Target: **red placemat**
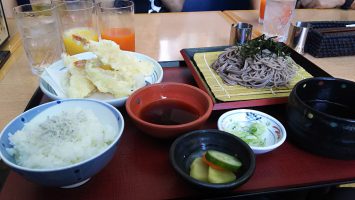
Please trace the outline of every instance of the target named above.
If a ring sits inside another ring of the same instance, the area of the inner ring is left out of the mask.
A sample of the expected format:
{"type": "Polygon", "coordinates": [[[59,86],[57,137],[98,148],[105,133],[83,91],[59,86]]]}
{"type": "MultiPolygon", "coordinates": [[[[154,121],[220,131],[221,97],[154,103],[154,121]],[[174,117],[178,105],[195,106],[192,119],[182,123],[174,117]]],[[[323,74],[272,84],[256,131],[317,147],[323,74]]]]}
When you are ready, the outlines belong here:
{"type": "MultiPolygon", "coordinates": [[[[159,199],[211,197],[226,196],[235,196],[248,193],[255,193],[289,189],[300,187],[319,186],[325,184],[335,184],[355,180],[355,161],[346,161],[330,159],[309,153],[295,146],[287,141],[279,148],[267,154],[257,155],[255,173],[247,183],[234,191],[218,193],[196,189],[184,181],[174,170],[169,162],[168,153],[172,141],[156,139],[146,135],[134,127],[124,108],[119,108],[125,119],[125,129],[116,153],[113,159],[103,170],[82,186],[71,189],[49,188],[40,186],[29,182],[13,172],[9,176],[0,195],[0,199],[82,199],[159,199]]],[[[164,68],[164,82],[171,81],[195,84],[188,68],[184,67],[175,67],[173,68],[164,68]]],[[[272,115],[285,124],[285,104],[276,106],[260,107],[254,108],[272,115]]],[[[224,112],[215,110],[203,128],[217,128],[217,119],[224,112]]],[[[44,96],[41,101],[49,101],[44,96]]]]}

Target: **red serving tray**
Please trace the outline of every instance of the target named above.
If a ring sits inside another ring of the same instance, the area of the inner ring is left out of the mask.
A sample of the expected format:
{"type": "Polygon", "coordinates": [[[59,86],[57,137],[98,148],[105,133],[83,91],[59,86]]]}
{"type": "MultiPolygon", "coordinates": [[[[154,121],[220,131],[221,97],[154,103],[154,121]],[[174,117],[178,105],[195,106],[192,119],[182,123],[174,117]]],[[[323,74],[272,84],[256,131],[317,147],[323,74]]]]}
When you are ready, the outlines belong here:
{"type": "MultiPolygon", "coordinates": [[[[52,188],[44,187],[27,181],[15,172],[11,172],[5,183],[0,195],[0,200],[19,199],[33,200],[46,199],[73,199],[78,200],[105,199],[140,199],[165,199],[188,198],[194,199],[201,198],[228,197],[266,193],[278,191],[288,191],[294,189],[318,187],[348,182],[355,180],[355,161],[336,160],[312,154],[300,149],[288,141],[272,152],[256,156],[256,168],[254,174],[248,182],[233,191],[216,192],[196,189],[182,179],[174,170],[169,161],[169,150],[172,140],[160,140],[144,134],[135,127],[123,107],[119,108],[125,119],[125,128],[116,152],[111,162],[88,182],[77,188],[70,189],[52,188]]],[[[164,68],[164,77],[163,82],[180,82],[195,85],[194,80],[188,68],[184,67],[164,68]]],[[[272,115],[286,125],[285,120],[286,114],[285,105],[275,105],[253,108],[272,115]]],[[[213,111],[211,116],[202,128],[206,129],[217,128],[217,119],[224,111],[213,111]]],[[[29,108],[50,100],[38,89],[29,103],[29,108]]],[[[287,126],[285,130],[290,131],[287,126]]]]}
{"type": "MultiPolygon", "coordinates": [[[[220,47],[215,47],[193,48],[183,49],[180,51],[196,82],[199,88],[203,90],[208,93],[211,97],[214,103],[213,110],[219,110],[235,108],[240,108],[256,106],[261,106],[286,103],[288,101],[288,97],[266,98],[262,99],[258,99],[238,101],[231,101],[229,102],[225,101],[221,101],[215,98],[210,88],[205,80],[196,63],[193,58],[195,53],[222,51],[229,46],[218,46],[220,47]]],[[[332,77],[316,65],[292,49],[286,46],[286,47],[294,61],[304,68],[308,72],[315,77],[323,76],[321,77],[332,77]]]]}

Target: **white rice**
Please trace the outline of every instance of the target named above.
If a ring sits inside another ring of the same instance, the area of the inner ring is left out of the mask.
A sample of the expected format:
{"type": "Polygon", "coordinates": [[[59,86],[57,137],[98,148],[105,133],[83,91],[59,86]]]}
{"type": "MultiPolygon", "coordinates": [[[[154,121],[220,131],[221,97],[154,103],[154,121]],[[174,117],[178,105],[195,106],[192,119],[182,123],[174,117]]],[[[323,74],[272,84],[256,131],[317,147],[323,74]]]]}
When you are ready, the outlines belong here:
{"type": "Polygon", "coordinates": [[[13,147],[6,150],[14,157],[17,164],[24,167],[40,169],[49,169],[63,167],[83,161],[101,153],[106,147],[112,143],[115,137],[115,133],[112,126],[102,124],[92,111],[76,108],[71,110],[62,112],[47,118],[41,122],[29,122],[20,130],[13,134],[9,134],[9,139],[13,147]]]}

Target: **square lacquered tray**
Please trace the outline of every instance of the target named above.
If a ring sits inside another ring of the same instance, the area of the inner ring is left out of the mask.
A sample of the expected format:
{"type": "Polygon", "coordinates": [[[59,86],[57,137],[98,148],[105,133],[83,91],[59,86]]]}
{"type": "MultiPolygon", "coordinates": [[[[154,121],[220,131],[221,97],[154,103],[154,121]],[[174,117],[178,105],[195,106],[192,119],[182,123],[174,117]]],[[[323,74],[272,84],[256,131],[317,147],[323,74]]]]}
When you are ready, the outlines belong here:
{"type": "MultiPolygon", "coordinates": [[[[197,53],[201,53],[222,51],[229,46],[220,46],[216,47],[194,48],[183,49],[180,51],[196,82],[199,88],[203,90],[209,94],[212,98],[214,103],[214,110],[219,110],[235,108],[239,108],[270,105],[286,103],[289,97],[281,97],[263,98],[246,100],[232,101],[223,101],[219,100],[214,96],[212,91],[204,76],[197,65],[196,61],[194,59],[194,55],[197,53]]],[[[288,47],[286,48],[290,53],[290,57],[299,65],[314,77],[331,77],[328,73],[324,71],[316,65],[292,49],[288,47]]]]}

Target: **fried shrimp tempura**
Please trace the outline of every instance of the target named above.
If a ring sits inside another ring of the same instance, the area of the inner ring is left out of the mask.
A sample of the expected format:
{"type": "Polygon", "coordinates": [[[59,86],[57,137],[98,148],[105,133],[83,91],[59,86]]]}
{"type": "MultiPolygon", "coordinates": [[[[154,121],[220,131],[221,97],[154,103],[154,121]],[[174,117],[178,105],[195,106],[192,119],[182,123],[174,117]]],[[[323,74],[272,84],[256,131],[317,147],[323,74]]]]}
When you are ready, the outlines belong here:
{"type": "Polygon", "coordinates": [[[90,80],[97,88],[100,92],[109,93],[113,95],[116,98],[124,97],[129,95],[138,88],[143,87],[145,83],[143,75],[136,75],[132,74],[128,75],[116,70],[112,70],[100,67],[95,61],[91,60],[86,65],[86,70],[87,76],[90,80]]]}
{"type": "Polygon", "coordinates": [[[115,42],[108,40],[102,40],[98,42],[90,41],[86,47],[89,51],[93,52],[104,65],[109,65],[115,70],[119,71],[128,70],[134,74],[142,74],[146,76],[151,74],[153,69],[152,63],[145,61],[138,60],[136,57],[130,55],[119,49],[119,46],[115,42]]]}
{"type": "Polygon", "coordinates": [[[97,56],[101,63],[105,65],[109,65],[115,70],[121,71],[122,70],[127,70],[128,68],[134,73],[141,73],[146,76],[152,74],[153,67],[152,63],[145,61],[140,60],[133,56],[126,53],[120,49],[118,45],[114,42],[110,40],[100,40],[99,42],[88,40],[77,35],[73,35],[73,39],[83,44],[86,50],[92,52],[97,56]]]}
{"type": "MultiPolygon", "coordinates": [[[[71,55],[72,60],[68,61],[67,66],[73,66],[69,68],[69,72],[75,77],[70,79],[69,86],[76,83],[78,81],[83,81],[85,86],[92,86],[101,92],[113,94],[112,95],[116,98],[126,97],[127,96],[137,89],[145,85],[145,76],[151,75],[153,69],[153,65],[151,62],[139,60],[133,55],[120,50],[118,45],[115,42],[107,40],[102,40],[98,42],[87,40],[78,36],[73,37],[73,38],[84,45],[85,49],[94,53],[97,57],[97,59],[88,60],[84,62],[75,60],[71,55]],[[80,74],[77,76],[74,74],[80,74]]],[[[81,83],[76,87],[73,86],[68,88],[68,96],[75,95],[82,95],[87,94],[89,88],[81,88],[81,83]]]]}
{"type": "Polygon", "coordinates": [[[83,98],[88,96],[96,90],[96,88],[88,78],[87,78],[85,70],[85,65],[84,61],[77,61],[79,60],[74,57],[65,55],[63,55],[63,59],[65,64],[68,68],[69,72],[68,76],[67,91],[66,91],[69,98],[83,98]]]}

